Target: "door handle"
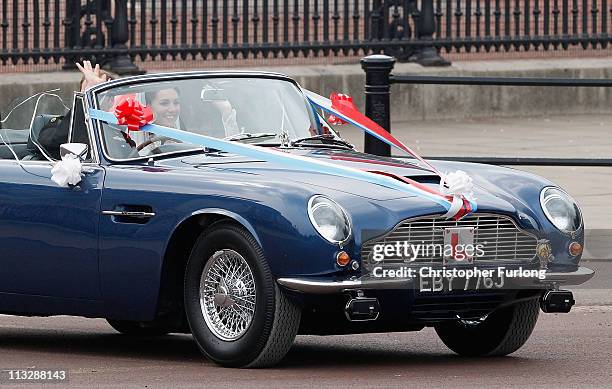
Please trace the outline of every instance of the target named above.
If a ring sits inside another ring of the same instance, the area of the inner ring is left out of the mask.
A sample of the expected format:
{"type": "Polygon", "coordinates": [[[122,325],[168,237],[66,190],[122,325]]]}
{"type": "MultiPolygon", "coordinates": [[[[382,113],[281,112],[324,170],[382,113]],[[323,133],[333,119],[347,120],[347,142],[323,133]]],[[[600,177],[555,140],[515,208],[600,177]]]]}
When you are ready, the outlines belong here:
{"type": "Polygon", "coordinates": [[[110,210],[101,210],[102,215],[110,216],[114,222],[123,223],[128,223],[143,224],[147,223],[150,219],[156,215],[151,206],[135,205],[119,205],[110,210]]]}
{"type": "Polygon", "coordinates": [[[150,218],[156,215],[155,214],[154,212],[134,211],[119,211],[107,210],[103,210],[102,213],[104,215],[118,216],[122,216],[138,218],[150,218]]]}

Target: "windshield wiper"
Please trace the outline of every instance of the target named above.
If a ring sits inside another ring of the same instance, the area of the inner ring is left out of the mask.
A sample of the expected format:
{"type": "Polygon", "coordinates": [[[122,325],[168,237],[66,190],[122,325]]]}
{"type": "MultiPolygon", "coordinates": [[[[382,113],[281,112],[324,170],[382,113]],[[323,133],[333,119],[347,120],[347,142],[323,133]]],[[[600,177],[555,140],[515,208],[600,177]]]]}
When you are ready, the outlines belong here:
{"type": "Polygon", "coordinates": [[[272,138],[277,136],[279,134],[275,133],[268,133],[263,132],[259,133],[241,133],[229,136],[225,138],[224,139],[224,140],[233,141],[252,140],[266,138],[272,138]]]}
{"type": "Polygon", "coordinates": [[[347,147],[352,149],[353,145],[341,138],[337,138],[330,134],[320,134],[312,136],[309,137],[299,138],[291,141],[290,144],[292,146],[298,145],[304,143],[308,143],[311,141],[321,141],[322,144],[327,145],[335,145],[347,147]]]}

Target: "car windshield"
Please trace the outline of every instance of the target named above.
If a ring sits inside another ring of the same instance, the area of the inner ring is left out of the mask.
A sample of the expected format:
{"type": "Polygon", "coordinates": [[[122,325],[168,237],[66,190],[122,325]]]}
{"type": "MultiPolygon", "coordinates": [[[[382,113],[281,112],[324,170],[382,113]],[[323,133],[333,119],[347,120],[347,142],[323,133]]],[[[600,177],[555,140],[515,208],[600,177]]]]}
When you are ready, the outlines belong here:
{"type": "MultiPolygon", "coordinates": [[[[133,97],[152,109],[155,124],[222,139],[261,145],[277,145],[289,140],[313,137],[322,134],[321,126],[312,108],[296,85],[284,79],[248,77],[241,76],[218,78],[203,77],[165,81],[150,81],[120,86],[97,93],[95,99],[99,109],[110,111],[125,97],[133,97]]],[[[192,144],[185,144],[173,139],[161,138],[143,131],[127,131],[127,127],[103,123],[103,139],[106,152],[112,159],[127,159],[203,148],[192,144]]]]}

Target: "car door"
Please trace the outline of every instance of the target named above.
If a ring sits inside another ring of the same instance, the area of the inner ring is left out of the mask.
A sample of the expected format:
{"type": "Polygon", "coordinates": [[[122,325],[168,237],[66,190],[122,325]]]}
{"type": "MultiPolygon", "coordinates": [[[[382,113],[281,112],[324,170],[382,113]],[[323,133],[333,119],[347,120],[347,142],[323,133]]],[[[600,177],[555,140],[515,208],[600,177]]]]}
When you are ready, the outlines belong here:
{"type": "Polygon", "coordinates": [[[69,137],[87,141],[90,147],[89,161],[83,164],[91,171],[83,175],[81,183],[71,187],[60,187],[51,180],[51,170],[56,162],[47,160],[17,162],[9,159],[0,160],[0,293],[9,293],[82,299],[99,299],[98,254],[98,229],[101,194],[105,170],[99,166],[91,142],[92,138],[85,121],[82,96],[76,95],[71,113],[71,131],[69,137]]]}

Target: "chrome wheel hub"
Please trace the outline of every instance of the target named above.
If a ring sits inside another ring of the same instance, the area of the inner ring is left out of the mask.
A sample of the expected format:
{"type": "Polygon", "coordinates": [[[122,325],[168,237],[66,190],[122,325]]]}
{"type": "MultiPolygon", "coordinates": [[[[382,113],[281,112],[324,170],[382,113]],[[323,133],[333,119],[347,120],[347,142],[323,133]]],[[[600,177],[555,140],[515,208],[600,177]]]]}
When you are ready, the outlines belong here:
{"type": "Polygon", "coordinates": [[[255,281],[251,270],[246,260],[238,252],[231,250],[222,250],[214,253],[207,262],[203,270],[200,281],[200,304],[203,316],[208,327],[215,336],[226,341],[233,341],[238,339],[248,330],[254,315],[256,299],[255,281]]]}

